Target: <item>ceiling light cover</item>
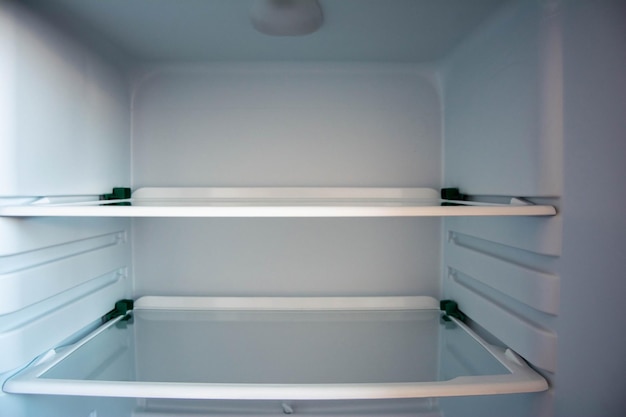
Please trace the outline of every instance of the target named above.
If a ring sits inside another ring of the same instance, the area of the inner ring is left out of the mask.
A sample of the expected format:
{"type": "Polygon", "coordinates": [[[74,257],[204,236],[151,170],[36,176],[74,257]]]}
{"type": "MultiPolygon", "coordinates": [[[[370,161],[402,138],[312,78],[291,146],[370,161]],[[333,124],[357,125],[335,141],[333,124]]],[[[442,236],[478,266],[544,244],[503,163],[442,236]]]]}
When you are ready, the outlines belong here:
{"type": "Polygon", "coordinates": [[[297,36],[306,35],[315,32],[322,24],[323,20],[323,16],[321,8],[317,0],[255,0],[251,9],[251,20],[255,29],[264,34],[275,36],[297,36]]]}

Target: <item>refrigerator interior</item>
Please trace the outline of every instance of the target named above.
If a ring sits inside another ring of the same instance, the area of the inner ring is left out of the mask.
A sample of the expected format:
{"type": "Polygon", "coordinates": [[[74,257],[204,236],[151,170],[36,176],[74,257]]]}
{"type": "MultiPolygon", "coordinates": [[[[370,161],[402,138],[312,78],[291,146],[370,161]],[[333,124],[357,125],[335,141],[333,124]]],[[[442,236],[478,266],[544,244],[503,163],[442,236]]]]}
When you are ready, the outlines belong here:
{"type": "MultiPolygon", "coordinates": [[[[241,401],[0,394],[0,416],[42,416],[282,415],[541,416],[612,416],[626,412],[621,386],[626,338],[619,320],[625,221],[618,203],[626,201],[624,178],[626,85],[626,8],[621,1],[445,1],[360,0],[320,1],[325,19],[319,31],[302,37],[274,37],[257,33],[248,20],[252,1],[226,0],[185,1],[3,0],[0,9],[0,205],[30,204],[39,198],[96,197],[116,187],[272,187],[458,187],[464,193],[499,203],[512,196],[558,207],[556,217],[396,217],[262,218],[0,217],[0,384],[52,348],[63,346],[90,332],[119,299],[155,296],[258,297],[353,297],[426,296],[457,301],[472,328],[492,344],[511,348],[547,379],[551,389],[546,392],[466,397],[339,401],[241,401]]],[[[443,353],[428,369],[439,373],[447,364],[443,353]]]]}

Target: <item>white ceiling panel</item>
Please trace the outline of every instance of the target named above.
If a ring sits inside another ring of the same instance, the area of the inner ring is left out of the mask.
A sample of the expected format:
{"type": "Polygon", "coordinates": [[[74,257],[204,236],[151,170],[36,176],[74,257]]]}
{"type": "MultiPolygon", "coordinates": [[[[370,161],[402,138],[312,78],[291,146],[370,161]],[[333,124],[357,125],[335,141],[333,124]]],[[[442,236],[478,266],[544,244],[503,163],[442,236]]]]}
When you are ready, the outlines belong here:
{"type": "Polygon", "coordinates": [[[442,58],[477,26],[509,0],[320,0],[324,15],[324,23],[319,31],[302,37],[277,37],[260,34],[253,29],[249,16],[252,0],[23,0],[31,7],[39,10],[85,37],[103,38],[134,59],[141,61],[220,61],[277,60],[385,61],[432,62],[442,58]]]}

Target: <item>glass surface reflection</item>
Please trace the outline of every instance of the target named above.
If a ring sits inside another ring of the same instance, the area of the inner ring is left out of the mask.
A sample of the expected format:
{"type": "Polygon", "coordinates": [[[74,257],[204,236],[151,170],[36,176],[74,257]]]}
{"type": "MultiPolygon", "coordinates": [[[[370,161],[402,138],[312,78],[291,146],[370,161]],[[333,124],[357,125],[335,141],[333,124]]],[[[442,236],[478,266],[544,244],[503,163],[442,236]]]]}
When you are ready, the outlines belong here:
{"type": "Polygon", "coordinates": [[[173,311],[139,310],[132,313],[132,320],[118,322],[85,344],[45,373],[41,378],[111,381],[216,383],[305,384],[421,382],[448,380],[458,376],[509,374],[508,370],[462,328],[450,322],[443,322],[438,311],[245,311],[173,311]]]}

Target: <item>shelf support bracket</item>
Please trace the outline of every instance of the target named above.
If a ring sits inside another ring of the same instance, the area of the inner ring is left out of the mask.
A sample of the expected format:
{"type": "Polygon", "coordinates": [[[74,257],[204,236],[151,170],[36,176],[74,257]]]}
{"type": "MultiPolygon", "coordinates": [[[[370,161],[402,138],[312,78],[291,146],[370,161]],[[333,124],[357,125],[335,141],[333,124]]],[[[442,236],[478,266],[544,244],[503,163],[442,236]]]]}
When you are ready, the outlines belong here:
{"type": "MultiPolygon", "coordinates": [[[[466,200],[467,196],[461,193],[460,192],[459,188],[442,188],[440,192],[440,196],[442,200],[449,200],[462,201],[466,200]]],[[[449,201],[445,201],[440,204],[443,206],[460,206],[464,204],[458,203],[454,203],[449,201]]]]}
{"type": "Polygon", "coordinates": [[[451,321],[450,317],[453,317],[463,322],[465,321],[467,316],[459,310],[457,302],[450,300],[440,300],[440,308],[444,313],[442,317],[444,321],[451,321]]]}
{"type": "MultiPolygon", "coordinates": [[[[99,196],[99,200],[125,200],[131,198],[131,188],[121,187],[116,187],[112,189],[112,193],[108,194],[103,194],[99,196]]],[[[122,202],[120,203],[113,203],[110,205],[131,205],[127,202],[122,202]]]]}
{"type": "MultiPolygon", "coordinates": [[[[111,320],[120,316],[127,316],[130,311],[134,309],[134,301],[131,299],[123,299],[116,302],[114,308],[103,316],[102,317],[102,323],[105,323],[111,320]]],[[[130,316],[123,318],[124,321],[130,318],[130,316]]]]}

